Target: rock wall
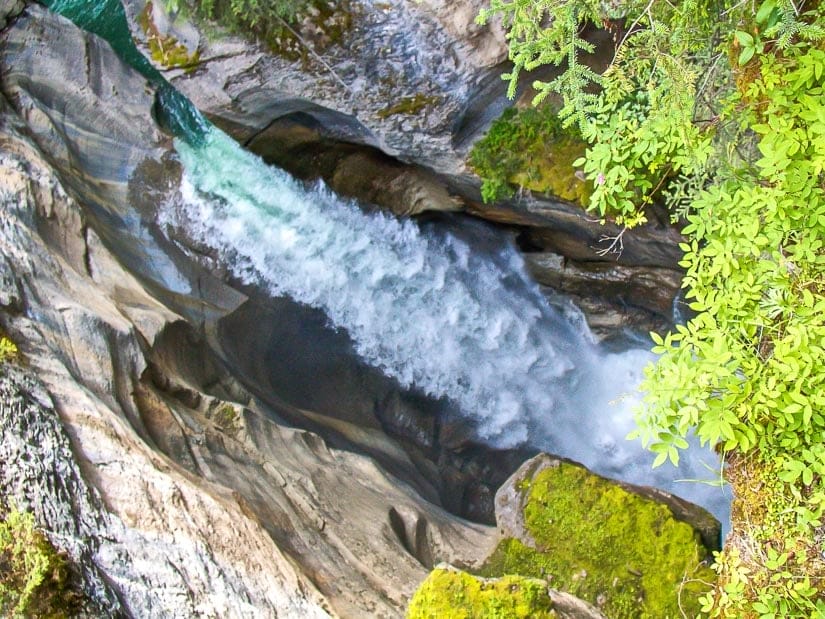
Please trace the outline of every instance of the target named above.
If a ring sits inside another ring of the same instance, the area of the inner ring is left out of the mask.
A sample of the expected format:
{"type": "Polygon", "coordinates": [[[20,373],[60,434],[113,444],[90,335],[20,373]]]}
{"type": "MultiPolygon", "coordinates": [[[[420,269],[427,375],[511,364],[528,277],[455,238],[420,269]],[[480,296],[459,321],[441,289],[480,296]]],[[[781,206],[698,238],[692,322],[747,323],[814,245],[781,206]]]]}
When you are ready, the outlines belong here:
{"type": "MultiPolygon", "coordinates": [[[[292,28],[303,50],[311,52],[296,59],[233,36],[208,36],[192,21],[171,20],[160,1],[152,4],[152,20],[163,34],[185,42],[190,51],[200,50],[199,64],[194,73],[176,69],[166,70],[169,80],[213,120],[245,143],[278,119],[297,113],[309,114],[323,125],[327,136],[376,147],[389,155],[444,171],[463,171],[463,156],[453,148],[452,136],[474,99],[482,97],[488,82],[499,83],[499,69],[493,68],[507,58],[502,29],[481,29],[472,22],[482,2],[477,0],[458,2],[399,0],[378,3],[361,0],[336,3],[333,16],[340,19],[345,11],[348,25],[331,37],[310,17],[292,28]]],[[[146,5],[146,0],[128,0],[124,3],[133,20],[133,33],[146,43],[147,37],[138,20],[146,5]]],[[[500,108],[506,103],[502,91],[491,96],[500,108]]]]}
{"type": "MultiPolygon", "coordinates": [[[[176,170],[168,139],[158,132],[151,117],[152,93],[143,80],[121,64],[108,47],[37,6],[31,6],[0,36],[0,145],[1,326],[19,344],[28,370],[42,383],[5,368],[0,425],[4,434],[2,488],[5,495],[33,511],[54,542],[77,559],[90,592],[105,614],[143,616],[398,616],[427,569],[436,561],[473,561],[490,543],[492,529],[463,521],[425,500],[407,484],[380,468],[371,457],[330,445],[319,433],[295,428],[294,420],[312,418],[315,413],[261,402],[233,377],[214,338],[217,322],[246,298],[160,240],[151,227],[151,205],[175,188],[176,170]]],[[[409,461],[402,448],[377,430],[367,440],[399,461],[409,461]]]]}

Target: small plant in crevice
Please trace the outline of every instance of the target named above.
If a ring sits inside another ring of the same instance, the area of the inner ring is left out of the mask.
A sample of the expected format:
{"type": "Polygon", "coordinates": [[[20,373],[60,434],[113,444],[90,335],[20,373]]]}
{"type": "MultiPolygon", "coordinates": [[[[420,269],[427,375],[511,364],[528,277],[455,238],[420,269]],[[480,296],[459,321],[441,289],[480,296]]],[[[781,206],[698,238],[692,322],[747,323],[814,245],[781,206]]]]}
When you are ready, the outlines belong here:
{"type": "Polygon", "coordinates": [[[4,331],[0,328],[0,363],[11,362],[19,359],[19,350],[15,343],[6,335],[4,331]]]}
{"type": "Polygon", "coordinates": [[[36,528],[32,514],[12,508],[0,519],[0,615],[7,617],[47,617],[55,619],[72,616],[76,613],[82,598],[72,587],[69,566],[65,557],[59,553],[44,534],[36,528]]]}

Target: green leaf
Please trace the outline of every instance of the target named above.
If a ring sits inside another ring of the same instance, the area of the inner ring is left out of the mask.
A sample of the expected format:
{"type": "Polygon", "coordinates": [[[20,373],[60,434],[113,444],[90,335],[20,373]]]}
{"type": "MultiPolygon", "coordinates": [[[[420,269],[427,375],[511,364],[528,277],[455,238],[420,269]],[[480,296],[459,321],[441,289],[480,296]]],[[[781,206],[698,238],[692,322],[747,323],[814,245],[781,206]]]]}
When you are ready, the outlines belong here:
{"type": "Polygon", "coordinates": [[[775,0],[765,0],[760,7],[756,14],[755,19],[756,23],[761,24],[765,23],[775,8],[775,0]]]}
{"type": "Polygon", "coordinates": [[[754,55],[755,51],[756,51],[754,47],[744,47],[741,52],[738,59],[738,65],[743,66],[749,62],[754,55]]]}
{"type": "Polygon", "coordinates": [[[736,39],[742,47],[747,48],[753,48],[755,44],[752,35],[746,32],[737,30],[734,34],[736,39]]]}
{"type": "Polygon", "coordinates": [[[668,456],[668,451],[663,451],[656,457],[653,463],[652,468],[656,468],[662,465],[666,460],[668,456]]]}

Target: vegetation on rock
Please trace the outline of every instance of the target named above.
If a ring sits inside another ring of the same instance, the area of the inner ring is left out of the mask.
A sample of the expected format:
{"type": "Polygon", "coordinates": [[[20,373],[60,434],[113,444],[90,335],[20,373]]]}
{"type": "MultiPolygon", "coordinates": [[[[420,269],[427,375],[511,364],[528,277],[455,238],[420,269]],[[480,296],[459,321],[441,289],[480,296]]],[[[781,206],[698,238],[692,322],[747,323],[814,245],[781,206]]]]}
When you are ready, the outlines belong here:
{"type": "Polygon", "coordinates": [[[485,575],[517,574],[546,579],[553,588],[568,592],[597,606],[611,619],[623,619],[680,617],[682,612],[693,618],[699,610],[699,596],[707,591],[715,577],[712,571],[702,563],[709,551],[701,544],[699,533],[687,523],[676,520],[667,506],[631,493],[616,484],[591,473],[581,466],[562,462],[556,467],[542,468],[533,479],[525,479],[520,489],[524,496],[524,523],[535,548],[513,538],[503,539],[480,572],[485,575]]]}
{"type": "Polygon", "coordinates": [[[593,188],[592,183],[577,175],[573,163],[585,154],[586,143],[579,137],[575,128],[563,127],[557,113],[548,104],[539,108],[507,109],[500,118],[493,122],[485,136],[474,145],[469,157],[469,163],[482,180],[481,190],[483,199],[488,202],[512,196],[516,187],[542,193],[548,193],[563,199],[586,206],[593,188]]]}
{"type": "Polygon", "coordinates": [[[0,329],[0,363],[17,360],[19,356],[19,352],[15,343],[0,329]]]}
{"type": "MultiPolygon", "coordinates": [[[[630,228],[646,221],[645,207],[656,198],[668,202],[675,222],[682,223],[686,295],[697,316],[664,337],[652,335],[660,360],[649,368],[644,388],[648,394],[634,433],[658,453],[657,464],[677,460],[691,431],[720,452],[727,463],[726,476],[734,486],[733,533],[714,565],[721,577],[717,588],[705,597],[702,611],[713,617],[825,617],[825,526],[825,246],[825,6],[812,0],[689,1],[637,0],[609,4],[594,0],[493,0],[481,19],[500,14],[507,27],[514,70],[508,76],[511,96],[522,73],[544,64],[567,65],[556,80],[534,83],[537,104],[553,91],[564,99],[559,115],[567,126],[576,126],[589,147],[576,163],[595,186],[587,207],[630,228]],[[586,25],[602,26],[612,33],[617,46],[613,63],[599,75],[577,61],[580,53],[594,50],[580,35],[586,25]]],[[[620,234],[614,248],[623,248],[620,234]]]]}
{"type": "Polygon", "coordinates": [[[138,22],[147,38],[147,41],[152,58],[156,62],[167,68],[183,68],[187,73],[195,70],[200,63],[200,50],[190,53],[186,46],[179,42],[175,37],[161,34],[152,18],[153,2],[149,0],[139,16],[138,22]]]}
{"type": "Polygon", "coordinates": [[[546,581],[518,576],[506,576],[496,579],[485,579],[476,577],[461,571],[439,567],[432,571],[416,592],[410,603],[407,614],[407,619],[475,619],[479,618],[520,619],[548,619],[556,617],[546,581]]]}
{"type": "Polygon", "coordinates": [[[395,102],[378,111],[377,116],[383,119],[399,114],[414,115],[419,113],[428,107],[439,103],[439,98],[435,96],[429,96],[419,93],[417,95],[402,98],[395,102]]]}
{"type": "Polygon", "coordinates": [[[37,617],[58,618],[71,616],[78,606],[79,596],[70,586],[68,563],[55,549],[43,533],[36,529],[32,515],[11,509],[0,522],[0,614],[5,617],[37,617]]]}
{"type": "Polygon", "coordinates": [[[189,13],[200,19],[216,23],[234,33],[260,41],[273,51],[289,59],[307,61],[311,59],[320,60],[319,54],[329,45],[340,41],[343,35],[351,26],[353,17],[349,0],[164,0],[170,14],[189,13]],[[307,28],[301,28],[305,21],[307,28]]]}

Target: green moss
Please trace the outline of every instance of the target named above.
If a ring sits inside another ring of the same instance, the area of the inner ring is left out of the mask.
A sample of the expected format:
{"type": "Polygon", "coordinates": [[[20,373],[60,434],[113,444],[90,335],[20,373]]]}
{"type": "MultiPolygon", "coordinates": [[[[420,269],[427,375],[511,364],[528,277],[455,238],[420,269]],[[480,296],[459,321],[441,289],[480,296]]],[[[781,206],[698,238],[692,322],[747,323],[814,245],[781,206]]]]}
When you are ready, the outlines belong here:
{"type": "Polygon", "coordinates": [[[70,585],[70,574],[67,561],[52,545],[43,533],[36,529],[32,515],[12,509],[0,522],[0,617],[37,617],[60,618],[75,615],[81,597],[70,585]]]}
{"type": "Polygon", "coordinates": [[[147,38],[147,42],[153,61],[167,68],[180,68],[188,73],[194,71],[200,63],[200,49],[190,54],[186,46],[178,42],[175,37],[161,34],[152,18],[153,4],[150,0],[145,6],[138,19],[140,25],[147,38]]]}
{"type": "Polygon", "coordinates": [[[586,145],[573,128],[563,128],[554,111],[550,106],[537,109],[508,109],[491,126],[487,134],[473,146],[469,159],[470,165],[483,180],[482,193],[485,201],[492,201],[514,195],[516,186],[540,193],[546,193],[587,207],[593,189],[592,184],[579,178],[572,163],[585,154],[586,145]]]}
{"type": "Polygon", "coordinates": [[[456,570],[437,568],[428,577],[416,592],[410,603],[407,614],[408,619],[547,619],[558,616],[552,609],[553,605],[547,591],[547,585],[544,581],[516,576],[508,576],[493,580],[484,580],[456,570]]]}
{"type": "Polygon", "coordinates": [[[419,93],[413,96],[401,98],[397,102],[378,111],[376,115],[380,118],[384,119],[394,115],[402,114],[411,115],[416,115],[424,109],[439,102],[439,97],[435,96],[429,96],[419,93]]]}
{"type": "Polygon", "coordinates": [[[630,493],[578,466],[563,463],[558,467],[546,468],[536,475],[526,492],[525,523],[537,546],[535,550],[515,539],[504,539],[481,571],[486,576],[509,574],[548,578],[552,587],[569,592],[599,606],[612,619],[682,617],[680,608],[689,616],[695,616],[699,610],[698,597],[709,588],[704,582],[713,582],[713,572],[700,563],[707,553],[694,529],[685,523],[675,520],[666,506],[630,493]]]}
{"type": "Polygon", "coordinates": [[[222,429],[228,432],[234,432],[238,430],[240,426],[240,415],[236,409],[232,404],[226,403],[218,407],[214,412],[212,416],[213,421],[222,429]]]}
{"type": "Polygon", "coordinates": [[[1,328],[0,330],[0,363],[11,362],[19,360],[19,351],[16,345],[5,333],[1,328]]]}

